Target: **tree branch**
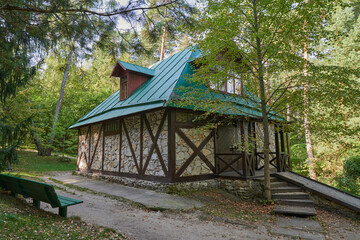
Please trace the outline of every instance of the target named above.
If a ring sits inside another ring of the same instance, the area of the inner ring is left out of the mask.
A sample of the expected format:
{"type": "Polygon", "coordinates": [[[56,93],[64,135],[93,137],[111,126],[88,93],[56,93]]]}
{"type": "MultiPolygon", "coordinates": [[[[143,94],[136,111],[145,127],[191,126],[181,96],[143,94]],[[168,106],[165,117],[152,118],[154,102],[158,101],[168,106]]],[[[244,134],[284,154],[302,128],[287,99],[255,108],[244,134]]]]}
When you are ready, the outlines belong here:
{"type": "Polygon", "coordinates": [[[25,12],[44,13],[48,14],[63,13],[86,13],[94,15],[102,16],[106,16],[123,15],[128,13],[131,12],[139,10],[146,10],[157,9],[165,6],[170,5],[178,1],[179,0],[174,0],[168,3],[159,4],[154,6],[144,7],[124,8],[120,8],[114,11],[108,12],[99,12],[91,10],[78,8],[60,9],[44,9],[28,6],[30,7],[20,7],[7,4],[1,7],[0,8],[1,11],[14,11],[25,12]]]}

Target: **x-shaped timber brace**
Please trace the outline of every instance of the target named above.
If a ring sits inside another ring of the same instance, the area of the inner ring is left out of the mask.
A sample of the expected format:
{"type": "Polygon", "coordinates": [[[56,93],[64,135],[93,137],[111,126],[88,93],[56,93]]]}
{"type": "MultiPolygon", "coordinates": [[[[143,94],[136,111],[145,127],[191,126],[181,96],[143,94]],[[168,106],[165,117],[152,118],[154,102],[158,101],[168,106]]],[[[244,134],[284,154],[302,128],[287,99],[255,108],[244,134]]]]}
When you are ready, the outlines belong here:
{"type": "Polygon", "coordinates": [[[186,169],[193,161],[196,157],[197,155],[211,170],[211,171],[215,172],[215,168],[211,163],[201,151],[214,135],[214,131],[211,131],[207,137],[202,141],[198,147],[189,139],[179,127],[175,127],[175,131],[186,143],[193,151],[191,155],[180,168],[177,172],[176,171],[175,177],[180,177],[181,175],[186,169]]]}
{"type": "MultiPolygon", "coordinates": [[[[101,124],[101,127],[98,133],[98,138],[95,144],[94,151],[93,149],[93,153],[91,156],[91,125],[89,126],[88,127],[87,133],[85,137],[85,142],[89,141],[88,142],[88,158],[86,152],[81,152],[77,159],[77,164],[76,169],[79,170],[79,166],[82,156],[84,155],[86,165],[88,170],[90,170],[94,160],[99,142],[102,134],[102,136],[104,135],[103,130],[103,125],[105,124],[101,124]]],[[[80,138],[80,133],[79,135],[79,140],[80,138]]],[[[79,150],[79,145],[78,148],[79,150]]],[[[81,146],[80,147],[81,149],[81,146]]]]}

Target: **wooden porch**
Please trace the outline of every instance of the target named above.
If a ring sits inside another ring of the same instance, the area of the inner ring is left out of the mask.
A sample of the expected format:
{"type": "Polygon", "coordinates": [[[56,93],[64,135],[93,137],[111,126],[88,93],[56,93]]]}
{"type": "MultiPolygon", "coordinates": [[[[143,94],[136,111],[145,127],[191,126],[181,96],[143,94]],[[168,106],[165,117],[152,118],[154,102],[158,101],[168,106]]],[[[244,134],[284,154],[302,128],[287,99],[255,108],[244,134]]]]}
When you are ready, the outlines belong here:
{"type": "MultiPolygon", "coordinates": [[[[232,149],[232,153],[224,152],[215,152],[215,176],[225,178],[239,178],[241,179],[256,178],[264,176],[264,152],[257,152],[256,139],[255,122],[249,122],[248,127],[247,142],[245,139],[244,123],[242,122],[240,126],[241,134],[241,140],[242,146],[239,148],[243,151],[236,149],[232,149]]],[[[274,140],[275,138],[275,151],[269,153],[270,161],[270,171],[271,173],[291,171],[290,146],[288,133],[284,133],[284,127],[275,125],[274,140]]]]}

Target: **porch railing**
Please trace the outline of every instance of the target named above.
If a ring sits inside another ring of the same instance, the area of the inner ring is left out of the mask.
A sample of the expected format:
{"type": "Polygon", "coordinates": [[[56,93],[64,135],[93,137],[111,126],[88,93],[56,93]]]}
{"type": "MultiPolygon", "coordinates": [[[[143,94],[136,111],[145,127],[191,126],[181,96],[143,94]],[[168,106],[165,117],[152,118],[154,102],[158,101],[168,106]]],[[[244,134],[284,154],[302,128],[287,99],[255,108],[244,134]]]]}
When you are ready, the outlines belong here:
{"type": "MultiPolygon", "coordinates": [[[[243,153],[215,153],[216,165],[216,174],[219,175],[223,174],[226,170],[230,170],[236,173],[239,177],[244,178],[252,177],[256,175],[256,171],[261,171],[264,167],[264,153],[260,152],[252,153],[243,152],[243,153]],[[234,167],[234,164],[240,162],[241,169],[234,167]],[[224,157],[234,157],[230,160],[225,160],[224,157]]],[[[282,152],[277,155],[276,152],[270,152],[270,165],[277,169],[277,172],[282,172],[286,171],[290,169],[290,159],[286,153],[282,152]]]]}

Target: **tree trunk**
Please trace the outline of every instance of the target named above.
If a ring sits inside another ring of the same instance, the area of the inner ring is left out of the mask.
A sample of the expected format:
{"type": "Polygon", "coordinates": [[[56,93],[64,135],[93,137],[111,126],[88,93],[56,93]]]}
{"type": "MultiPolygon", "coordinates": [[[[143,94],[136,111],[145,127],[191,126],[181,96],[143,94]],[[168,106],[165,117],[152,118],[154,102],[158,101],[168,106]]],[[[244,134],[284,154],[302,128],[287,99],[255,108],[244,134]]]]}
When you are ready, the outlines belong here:
{"type": "MultiPolygon", "coordinates": [[[[160,61],[164,59],[165,52],[166,50],[165,45],[167,32],[166,25],[167,9],[165,5],[165,7],[164,22],[165,24],[163,28],[162,41],[160,52],[160,61]]],[[[168,0],[166,0],[166,5],[168,2],[168,0]]]]}
{"type": "MultiPolygon", "coordinates": [[[[304,77],[305,79],[303,93],[304,113],[303,111],[304,119],[304,125],[305,137],[307,154],[309,175],[311,179],[316,179],[315,163],[316,159],[315,160],[311,136],[310,125],[308,116],[309,112],[309,108],[310,106],[308,97],[309,83],[307,82],[308,70],[308,38],[306,35],[306,39],[304,45],[304,58],[305,62],[304,71],[304,77]]],[[[305,19],[304,24],[304,31],[306,31],[306,25],[307,23],[305,19]]]]}
{"type": "Polygon", "coordinates": [[[309,101],[307,96],[308,88],[309,88],[308,84],[305,84],[304,87],[304,125],[305,137],[307,154],[308,162],[308,167],[309,175],[311,179],[316,179],[315,163],[315,159],[312,142],[311,137],[310,124],[308,119],[309,107],[309,101]]]}
{"type": "Polygon", "coordinates": [[[50,156],[52,151],[52,146],[55,136],[55,132],[56,126],[58,119],[59,112],[62,104],[64,93],[66,83],[68,76],[70,66],[71,62],[72,55],[74,51],[74,47],[72,46],[70,50],[69,54],[67,58],[66,67],[64,73],[59,96],[58,103],[57,103],[54,115],[53,123],[52,125],[50,137],[48,141],[48,146],[46,150],[45,151],[45,155],[50,156]]]}
{"type": "Polygon", "coordinates": [[[37,148],[37,155],[39,156],[43,156],[44,154],[44,148],[37,134],[35,134],[35,144],[37,148]]]}
{"type": "Polygon", "coordinates": [[[261,48],[262,48],[260,39],[258,36],[259,27],[258,24],[258,15],[256,7],[257,3],[256,0],[253,0],[254,27],[255,32],[256,36],[256,41],[257,63],[257,78],[259,82],[261,103],[262,117],[264,137],[264,180],[265,196],[266,200],[271,200],[271,196],[270,173],[270,166],[269,155],[270,151],[269,146],[270,145],[269,140],[269,126],[267,110],[266,92],[265,88],[264,77],[264,65],[262,57],[262,52],[261,48]]]}
{"type": "Polygon", "coordinates": [[[268,105],[271,105],[270,96],[270,82],[268,69],[269,67],[269,61],[266,65],[266,91],[268,103],[268,105]]]}
{"type": "Polygon", "coordinates": [[[287,104],[287,121],[290,122],[291,120],[291,115],[290,117],[291,113],[290,104],[287,104]]]}
{"type": "MultiPolygon", "coordinates": [[[[42,144],[41,140],[38,135],[38,133],[34,130],[33,129],[32,133],[35,137],[34,142],[36,146],[37,150],[38,157],[39,156],[43,156],[44,152],[44,148],[42,144]]],[[[30,105],[30,99],[28,96],[27,101],[29,105],[28,106],[28,111],[30,111],[31,110],[30,105]]],[[[32,126],[35,130],[35,124],[33,120],[31,120],[32,126]]]]}

